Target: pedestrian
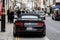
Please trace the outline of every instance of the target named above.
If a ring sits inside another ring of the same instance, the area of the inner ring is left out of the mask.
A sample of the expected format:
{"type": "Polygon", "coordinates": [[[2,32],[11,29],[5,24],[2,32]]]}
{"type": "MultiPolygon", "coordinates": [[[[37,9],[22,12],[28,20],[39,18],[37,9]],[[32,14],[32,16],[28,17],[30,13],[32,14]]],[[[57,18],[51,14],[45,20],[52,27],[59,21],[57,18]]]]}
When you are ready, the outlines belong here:
{"type": "Polygon", "coordinates": [[[20,9],[18,9],[16,13],[17,13],[17,16],[18,18],[21,13],[20,9]]]}
{"type": "Polygon", "coordinates": [[[10,13],[11,6],[9,9],[8,7],[7,14],[7,19],[9,23],[10,21],[10,15],[9,17],[10,13]]]}
{"type": "Polygon", "coordinates": [[[36,14],[34,9],[32,12],[34,14],[36,14]]]}
{"type": "Polygon", "coordinates": [[[10,16],[9,14],[10,18],[10,23],[13,23],[14,21],[14,10],[12,8],[10,11],[10,16]]]}
{"type": "Polygon", "coordinates": [[[38,8],[39,9],[35,10],[35,13],[39,15],[41,10],[38,6],[38,8]]]}

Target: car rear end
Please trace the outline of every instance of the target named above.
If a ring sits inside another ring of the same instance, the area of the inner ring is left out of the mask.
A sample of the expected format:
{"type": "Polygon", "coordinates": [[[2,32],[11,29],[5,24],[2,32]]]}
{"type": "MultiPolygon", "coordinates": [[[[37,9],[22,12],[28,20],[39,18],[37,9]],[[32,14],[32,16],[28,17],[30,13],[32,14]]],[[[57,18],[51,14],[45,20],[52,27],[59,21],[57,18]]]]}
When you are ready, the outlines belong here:
{"type": "Polygon", "coordinates": [[[15,29],[13,30],[15,30],[14,35],[18,35],[19,33],[20,36],[31,37],[39,36],[39,37],[41,36],[45,36],[47,34],[45,33],[46,31],[45,23],[42,21],[30,21],[26,20],[28,21],[16,21],[14,25],[15,25],[15,29]]]}
{"type": "MultiPolygon", "coordinates": [[[[35,19],[29,19],[31,18],[28,19],[24,18],[26,19],[22,19],[15,21],[14,26],[13,35],[15,36],[19,35],[21,37],[44,37],[46,34],[46,27],[44,21],[43,21],[39,19],[40,20],[33,18],[35,19]]],[[[25,17],[25,16],[24,15],[24,17],[25,17]]]]}

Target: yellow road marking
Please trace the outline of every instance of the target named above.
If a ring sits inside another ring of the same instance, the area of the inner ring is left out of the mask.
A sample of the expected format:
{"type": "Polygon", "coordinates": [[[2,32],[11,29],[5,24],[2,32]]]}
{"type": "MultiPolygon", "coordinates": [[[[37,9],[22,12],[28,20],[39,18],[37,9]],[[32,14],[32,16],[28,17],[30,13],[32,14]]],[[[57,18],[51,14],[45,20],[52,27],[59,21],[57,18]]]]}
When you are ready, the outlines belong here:
{"type": "Polygon", "coordinates": [[[16,40],[20,40],[19,36],[19,34],[17,38],[16,36],[16,40]]]}
{"type": "Polygon", "coordinates": [[[20,38],[18,37],[16,37],[16,40],[20,40],[20,38]]]}

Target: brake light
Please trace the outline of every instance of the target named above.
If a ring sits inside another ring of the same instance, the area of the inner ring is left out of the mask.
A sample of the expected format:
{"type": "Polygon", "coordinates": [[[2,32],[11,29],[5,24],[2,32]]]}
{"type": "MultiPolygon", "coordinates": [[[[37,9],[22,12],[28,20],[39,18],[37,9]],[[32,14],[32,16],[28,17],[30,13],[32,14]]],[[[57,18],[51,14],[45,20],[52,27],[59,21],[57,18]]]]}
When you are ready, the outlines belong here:
{"type": "Polygon", "coordinates": [[[42,22],[38,22],[38,26],[43,26],[45,24],[42,22]]]}
{"type": "Polygon", "coordinates": [[[16,22],[16,25],[21,26],[22,26],[23,23],[21,22],[16,22]]]}

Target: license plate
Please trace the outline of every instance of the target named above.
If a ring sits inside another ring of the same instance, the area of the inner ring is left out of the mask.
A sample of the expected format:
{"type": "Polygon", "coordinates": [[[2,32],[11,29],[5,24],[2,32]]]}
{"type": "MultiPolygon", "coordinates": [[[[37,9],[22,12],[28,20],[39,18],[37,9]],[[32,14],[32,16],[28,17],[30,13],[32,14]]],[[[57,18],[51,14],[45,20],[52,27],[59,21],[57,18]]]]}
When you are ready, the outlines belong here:
{"type": "Polygon", "coordinates": [[[24,25],[31,25],[33,23],[24,23],[24,25]]]}
{"type": "Polygon", "coordinates": [[[31,27],[27,27],[27,30],[33,30],[33,28],[31,27]]]}

